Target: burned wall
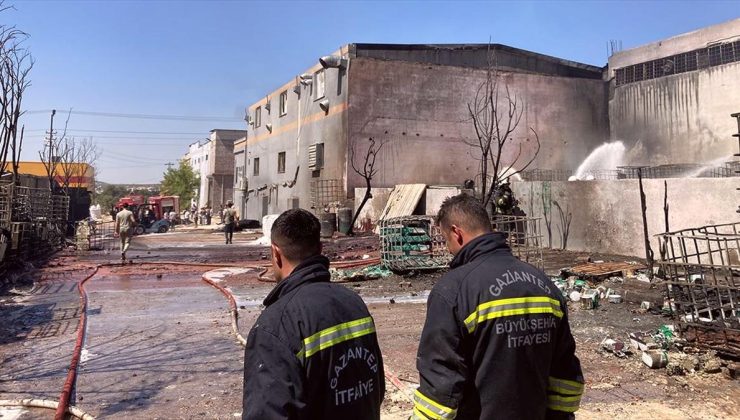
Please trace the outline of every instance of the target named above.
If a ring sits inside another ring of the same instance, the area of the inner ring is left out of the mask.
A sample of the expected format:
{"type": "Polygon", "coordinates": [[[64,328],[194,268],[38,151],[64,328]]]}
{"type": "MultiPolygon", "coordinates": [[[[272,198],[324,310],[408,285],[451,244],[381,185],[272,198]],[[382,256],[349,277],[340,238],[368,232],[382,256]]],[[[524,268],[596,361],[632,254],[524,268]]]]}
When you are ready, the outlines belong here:
{"type": "MultiPolygon", "coordinates": [[[[562,229],[559,212],[553,203],[557,202],[566,214],[572,214],[568,244],[568,249],[575,250],[645,257],[638,180],[615,180],[607,181],[513,182],[512,188],[524,212],[533,217],[543,217],[544,210],[552,221],[553,247],[561,247],[561,241],[558,236],[558,228],[562,229]]],[[[658,249],[656,234],[665,232],[663,208],[664,182],[667,180],[670,227],[672,231],[705,225],[735,222],[737,217],[735,201],[726,199],[728,195],[733,194],[737,185],[736,178],[677,178],[673,179],[649,179],[643,180],[647,206],[647,218],[652,247],[657,259],[658,249]]],[[[547,235],[545,231],[545,242],[547,245],[547,235]]]]}
{"type": "Polygon", "coordinates": [[[608,72],[613,84],[609,102],[609,118],[612,139],[623,141],[629,150],[626,164],[647,165],[686,163],[705,163],[715,160],[730,160],[734,143],[730,136],[736,131],[735,122],[729,115],[740,111],[737,95],[740,91],[740,27],[740,17],[732,20],[613,54],[609,59],[608,72]]]}
{"type": "MultiPolygon", "coordinates": [[[[464,141],[474,141],[475,133],[467,109],[477,89],[486,77],[486,70],[461,67],[375,59],[359,57],[352,60],[349,72],[349,142],[362,150],[370,137],[387,142],[378,159],[379,172],[374,185],[385,187],[403,183],[415,183],[461,185],[465,179],[474,178],[479,171],[474,151],[464,141]]],[[[535,146],[529,126],[538,132],[542,148],[534,167],[553,169],[575,169],[589,152],[608,138],[606,84],[600,80],[522,73],[500,72],[502,98],[505,84],[521,99],[524,113],[520,125],[513,135],[517,142],[504,152],[505,161],[512,161],[522,146],[521,164],[533,153],[535,146]]],[[[347,183],[349,192],[362,185],[362,179],[349,170],[347,183]]]]}
{"type": "Polygon", "coordinates": [[[732,160],[731,156],[736,147],[731,136],[737,129],[735,120],[729,114],[740,111],[740,104],[734,92],[740,92],[740,63],[730,63],[714,67],[615,87],[609,103],[609,119],[612,139],[623,141],[628,151],[628,165],[653,165],[679,163],[705,163],[715,160],[732,160]]]}

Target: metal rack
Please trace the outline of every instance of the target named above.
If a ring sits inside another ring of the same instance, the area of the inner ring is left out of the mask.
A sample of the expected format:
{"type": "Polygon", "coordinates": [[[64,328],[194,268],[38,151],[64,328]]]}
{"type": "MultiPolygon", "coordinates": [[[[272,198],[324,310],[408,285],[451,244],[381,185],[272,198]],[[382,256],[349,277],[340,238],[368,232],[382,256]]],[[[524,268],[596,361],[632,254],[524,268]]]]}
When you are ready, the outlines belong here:
{"type": "Polygon", "coordinates": [[[331,205],[340,204],[343,199],[343,184],[341,180],[335,179],[318,179],[310,181],[311,205],[311,209],[315,212],[322,212],[326,207],[330,207],[331,205]]]}
{"type": "Polygon", "coordinates": [[[492,225],[495,230],[507,234],[507,242],[511,249],[514,256],[523,261],[542,269],[544,268],[543,257],[543,233],[541,229],[541,218],[534,218],[522,216],[498,215],[494,215],[492,219],[492,225]]]}
{"type": "Polygon", "coordinates": [[[670,308],[687,339],[696,343],[736,357],[740,356],[740,222],[727,224],[706,226],[658,235],[661,247],[661,258],[659,265],[667,287],[670,308]]]}
{"type": "Polygon", "coordinates": [[[447,266],[452,258],[447,249],[439,228],[435,223],[433,216],[403,216],[379,221],[381,248],[381,261],[388,268],[394,271],[427,270],[439,269],[447,266]]]}

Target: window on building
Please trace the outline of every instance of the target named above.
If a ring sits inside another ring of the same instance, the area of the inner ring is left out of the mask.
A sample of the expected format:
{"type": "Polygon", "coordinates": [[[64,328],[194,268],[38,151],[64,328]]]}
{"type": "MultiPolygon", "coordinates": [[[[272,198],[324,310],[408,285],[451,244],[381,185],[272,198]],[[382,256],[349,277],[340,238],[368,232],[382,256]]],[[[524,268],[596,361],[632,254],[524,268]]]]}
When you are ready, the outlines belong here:
{"type": "Polygon", "coordinates": [[[286,152],[280,152],[278,155],[278,173],[285,173],[286,159],[286,152]]]}
{"type": "Polygon", "coordinates": [[[208,155],[205,155],[205,161],[208,161],[208,155]]]}
{"type": "Polygon", "coordinates": [[[259,176],[260,164],[260,159],[258,158],[254,158],[253,161],[253,175],[255,176],[259,176]]]}
{"type": "Polygon", "coordinates": [[[287,90],[280,94],[279,103],[279,116],[283,116],[287,114],[287,105],[288,95],[287,90]]]}
{"type": "Polygon", "coordinates": [[[319,99],[325,97],[325,72],[323,69],[314,73],[314,81],[313,85],[315,86],[314,92],[315,96],[315,99],[319,99]]]}
{"type": "Polygon", "coordinates": [[[235,169],[234,186],[240,186],[241,181],[243,176],[242,177],[243,170],[244,168],[240,166],[236,166],[235,169]]]}
{"type": "Polygon", "coordinates": [[[308,153],[308,163],[309,169],[314,170],[318,170],[323,168],[324,160],[324,143],[316,143],[309,146],[308,153]]]}
{"type": "Polygon", "coordinates": [[[260,126],[261,124],[261,113],[262,109],[261,107],[257,107],[255,110],[254,119],[254,128],[256,128],[260,126]]]}

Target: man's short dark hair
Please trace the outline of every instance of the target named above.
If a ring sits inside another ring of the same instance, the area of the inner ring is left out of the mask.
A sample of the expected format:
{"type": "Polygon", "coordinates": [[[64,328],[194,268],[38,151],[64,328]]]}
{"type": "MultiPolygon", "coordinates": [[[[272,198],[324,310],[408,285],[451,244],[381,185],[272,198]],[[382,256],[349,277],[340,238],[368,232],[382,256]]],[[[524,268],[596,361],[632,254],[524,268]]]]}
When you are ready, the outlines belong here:
{"type": "Polygon", "coordinates": [[[129,206],[129,204],[127,203],[123,203],[123,207],[126,208],[130,207],[129,206]]]}
{"type": "Polygon", "coordinates": [[[491,232],[491,223],[488,214],[483,206],[477,199],[470,195],[466,194],[460,194],[455,196],[449,197],[443,201],[437,216],[437,223],[442,226],[447,227],[455,225],[471,232],[491,232]]]}
{"type": "Polygon", "coordinates": [[[302,209],[293,209],[283,212],[274,222],[271,229],[271,241],[278,246],[287,260],[298,263],[310,257],[320,254],[321,250],[320,232],[321,226],[319,221],[314,215],[307,211],[302,209]]]}

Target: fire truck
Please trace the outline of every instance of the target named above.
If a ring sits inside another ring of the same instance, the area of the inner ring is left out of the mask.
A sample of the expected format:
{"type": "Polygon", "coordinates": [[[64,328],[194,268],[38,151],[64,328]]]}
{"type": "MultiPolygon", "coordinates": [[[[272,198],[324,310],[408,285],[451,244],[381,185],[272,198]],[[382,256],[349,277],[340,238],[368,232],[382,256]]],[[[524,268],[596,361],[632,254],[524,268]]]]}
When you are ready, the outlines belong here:
{"type": "Polygon", "coordinates": [[[179,196],[153,196],[145,200],[143,196],[137,195],[133,195],[120,198],[116,205],[119,210],[123,208],[123,203],[128,203],[130,212],[132,211],[137,221],[137,225],[134,229],[134,234],[139,235],[145,233],[165,233],[170,229],[172,222],[176,222],[179,218],[180,207],[179,206],[179,196]],[[170,220],[168,216],[171,212],[175,212],[175,220],[170,220]]]}

